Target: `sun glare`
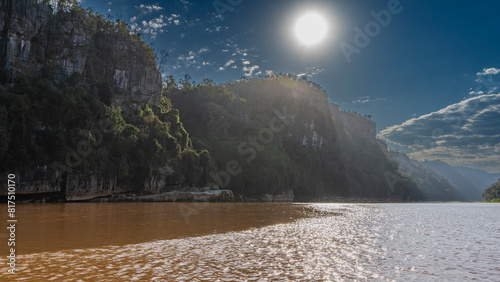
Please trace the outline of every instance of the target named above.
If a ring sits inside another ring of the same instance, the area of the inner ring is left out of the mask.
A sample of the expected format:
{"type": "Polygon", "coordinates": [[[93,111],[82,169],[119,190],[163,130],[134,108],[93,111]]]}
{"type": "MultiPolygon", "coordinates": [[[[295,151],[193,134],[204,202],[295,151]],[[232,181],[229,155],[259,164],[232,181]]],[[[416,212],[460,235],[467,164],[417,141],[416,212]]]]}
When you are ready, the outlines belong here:
{"type": "Polygon", "coordinates": [[[300,42],[305,45],[314,45],[318,43],[323,40],[326,35],[327,31],[327,24],[323,17],[316,13],[307,13],[299,18],[296,23],[295,28],[295,34],[300,42]]]}

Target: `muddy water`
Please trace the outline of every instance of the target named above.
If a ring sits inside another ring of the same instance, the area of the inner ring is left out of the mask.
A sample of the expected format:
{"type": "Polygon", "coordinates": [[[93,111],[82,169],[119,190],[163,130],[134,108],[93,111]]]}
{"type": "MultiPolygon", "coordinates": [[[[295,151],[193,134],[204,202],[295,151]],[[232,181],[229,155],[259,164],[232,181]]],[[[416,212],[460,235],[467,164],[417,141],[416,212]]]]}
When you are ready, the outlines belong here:
{"type": "Polygon", "coordinates": [[[23,278],[29,281],[45,281],[51,279],[58,281],[310,281],[368,280],[399,281],[459,281],[468,280],[497,281],[500,276],[500,205],[496,204],[313,204],[309,205],[243,204],[208,204],[200,206],[177,204],[147,203],[127,204],[78,204],[27,206],[20,207],[18,273],[14,275],[6,274],[4,255],[0,260],[0,281],[23,278]]]}
{"type": "MultiPolygon", "coordinates": [[[[254,204],[234,203],[69,203],[67,204],[36,204],[18,205],[16,215],[18,220],[16,234],[16,239],[18,243],[17,254],[23,254],[70,249],[90,248],[111,245],[121,245],[145,242],[153,240],[165,240],[242,230],[291,221],[304,216],[311,210],[304,205],[284,204],[266,204],[258,203],[254,204]]],[[[1,255],[7,254],[7,244],[0,245],[1,255]]],[[[7,233],[3,231],[0,235],[2,241],[6,240],[7,233]]],[[[3,217],[1,222],[6,222],[7,218],[3,217]]]]}

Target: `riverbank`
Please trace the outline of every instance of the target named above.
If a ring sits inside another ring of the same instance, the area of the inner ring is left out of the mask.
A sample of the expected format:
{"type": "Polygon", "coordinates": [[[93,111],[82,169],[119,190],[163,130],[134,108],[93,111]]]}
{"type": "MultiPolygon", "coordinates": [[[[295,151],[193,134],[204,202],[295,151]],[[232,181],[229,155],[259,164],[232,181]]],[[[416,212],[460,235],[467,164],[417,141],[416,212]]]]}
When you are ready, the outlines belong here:
{"type": "Polygon", "coordinates": [[[231,190],[205,190],[199,191],[196,188],[196,191],[179,191],[167,192],[158,194],[146,195],[124,194],[116,194],[112,196],[93,199],[92,202],[234,202],[234,196],[231,190]]]}

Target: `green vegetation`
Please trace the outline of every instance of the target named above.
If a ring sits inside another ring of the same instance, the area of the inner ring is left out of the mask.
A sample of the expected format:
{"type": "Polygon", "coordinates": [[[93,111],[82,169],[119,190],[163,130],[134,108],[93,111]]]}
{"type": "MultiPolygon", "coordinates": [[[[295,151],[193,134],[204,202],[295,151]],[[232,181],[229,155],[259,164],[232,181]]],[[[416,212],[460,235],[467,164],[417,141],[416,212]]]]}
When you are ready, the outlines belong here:
{"type": "MultiPolygon", "coordinates": [[[[146,181],[156,176],[164,178],[167,186],[201,186],[206,184],[209,171],[215,170],[213,161],[208,151],[195,149],[189,136],[179,119],[179,110],[173,109],[169,99],[162,97],[158,106],[150,106],[146,103],[132,103],[127,89],[120,88],[112,81],[115,69],[128,70],[139,67],[146,67],[156,70],[155,58],[152,49],[136,34],[131,35],[125,23],[119,21],[111,22],[90,10],[86,11],[71,1],[60,1],[59,12],[54,15],[54,23],[70,21],[84,30],[87,42],[85,48],[72,49],[68,52],[82,52],[87,61],[82,73],[74,72],[68,78],[62,70],[60,64],[55,60],[39,62],[44,67],[37,72],[29,62],[0,73],[0,170],[5,171],[14,169],[30,173],[33,180],[56,175],[50,171],[86,175],[96,174],[111,179],[117,176],[118,182],[141,192],[146,181]]],[[[68,39],[56,30],[49,36],[53,42],[45,52],[51,56],[67,52],[68,39]]],[[[38,43],[34,41],[32,49],[36,49],[38,43]]]]}
{"type": "Polygon", "coordinates": [[[496,183],[492,185],[485,190],[482,195],[486,202],[487,201],[496,202],[500,202],[500,178],[499,181],[496,183]]]}
{"type": "MultiPolygon", "coordinates": [[[[192,146],[190,137],[179,120],[179,112],[172,108],[169,100],[163,96],[160,105],[152,108],[145,105],[138,109],[115,107],[109,106],[101,99],[103,89],[89,85],[75,86],[64,83],[58,83],[42,78],[27,78],[21,77],[12,88],[0,87],[0,121],[2,128],[0,153],[2,170],[14,167],[40,167],[55,162],[63,165],[58,167],[76,173],[98,172],[105,175],[117,175],[122,181],[131,181],[141,187],[145,179],[149,178],[160,167],[166,167],[175,172],[172,176],[172,184],[204,185],[212,160],[206,151],[195,150],[192,146]]],[[[115,86],[108,85],[112,92],[118,92],[115,86]]]]}

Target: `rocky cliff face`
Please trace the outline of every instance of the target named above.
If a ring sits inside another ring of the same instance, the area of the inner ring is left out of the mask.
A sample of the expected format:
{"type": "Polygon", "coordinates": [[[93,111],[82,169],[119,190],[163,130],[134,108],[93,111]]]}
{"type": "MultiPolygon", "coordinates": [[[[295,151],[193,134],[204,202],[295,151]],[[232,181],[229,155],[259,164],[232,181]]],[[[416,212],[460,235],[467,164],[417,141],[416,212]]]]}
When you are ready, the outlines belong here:
{"type": "Polygon", "coordinates": [[[352,112],[341,111],[338,105],[334,104],[329,104],[330,113],[335,120],[342,124],[345,132],[356,137],[373,143],[377,142],[376,135],[376,127],[375,123],[368,118],[352,112]]]}
{"type": "Polygon", "coordinates": [[[21,72],[28,72],[40,74],[49,70],[54,72],[61,77],[68,77],[78,74],[91,83],[106,80],[111,82],[121,89],[130,101],[136,104],[143,104],[158,105],[160,98],[162,85],[160,72],[156,69],[154,61],[143,61],[137,54],[143,53],[145,46],[139,41],[131,43],[129,36],[119,36],[121,25],[116,23],[117,34],[100,34],[98,24],[88,17],[84,16],[83,10],[79,7],[69,12],[54,12],[52,7],[40,1],[32,0],[0,0],[0,50],[1,68],[10,71],[14,77],[21,72]],[[105,36],[109,36],[114,45],[112,53],[106,55],[100,54],[99,48],[92,48],[106,40],[105,36]]]}
{"type": "MultiPolygon", "coordinates": [[[[17,194],[26,199],[33,195],[71,201],[88,200],[120,194],[131,193],[151,195],[168,192],[174,189],[191,185],[203,186],[202,180],[194,184],[188,182],[187,175],[190,169],[198,169],[198,175],[203,173],[202,165],[196,163],[199,157],[194,149],[189,146],[190,142],[175,112],[166,104],[159,111],[162,87],[161,75],[156,66],[152,49],[142,41],[139,35],[130,34],[125,24],[119,21],[109,22],[99,15],[76,6],[66,11],[56,11],[44,1],[32,0],[0,0],[0,132],[8,134],[2,135],[0,148],[7,148],[6,158],[2,159],[4,152],[0,152],[0,159],[3,163],[0,175],[15,173],[18,179],[17,194]],[[192,162],[188,166],[183,164],[180,155],[181,151],[192,162]],[[124,115],[122,109],[127,109],[130,115],[124,115]],[[66,115],[49,114],[61,111],[66,115]]],[[[193,182],[201,176],[191,173],[189,180],[193,182]]],[[[209,161],[207,153],[205,164],[209,161]]],[[[216,193],[209,198],[217,197],[216,193]]]]}

